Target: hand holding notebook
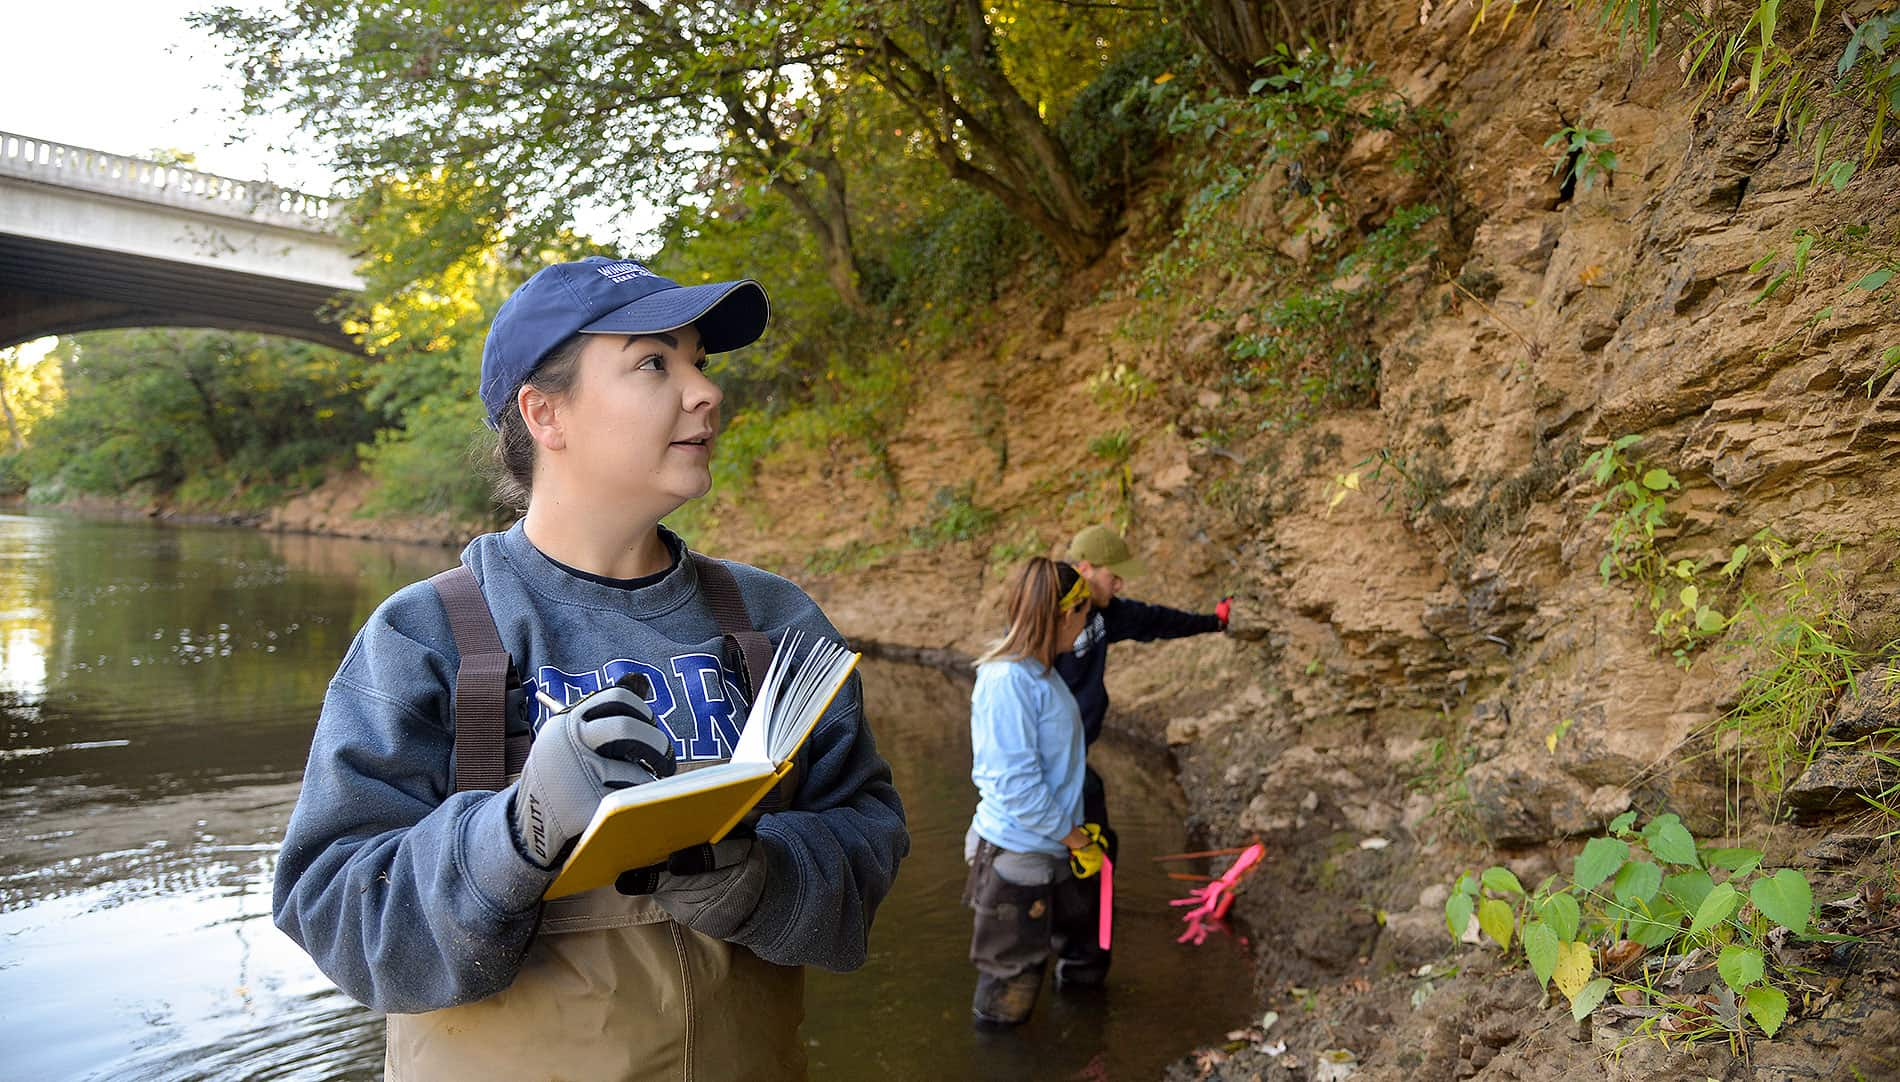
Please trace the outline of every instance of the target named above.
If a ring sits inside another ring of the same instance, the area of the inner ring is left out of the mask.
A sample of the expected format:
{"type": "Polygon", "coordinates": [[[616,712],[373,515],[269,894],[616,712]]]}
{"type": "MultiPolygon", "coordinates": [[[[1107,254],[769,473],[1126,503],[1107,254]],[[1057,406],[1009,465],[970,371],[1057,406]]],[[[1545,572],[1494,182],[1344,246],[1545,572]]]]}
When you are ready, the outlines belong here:
{"type": "Polygon", "coordinates": [[[856,665],[861,655],[822,637],[809,640],[798,632],[788,632],[777,649],[756,692],[739,740],[727,762],[658,779],[609,793],[600,803],[544,897],[551,899],[610,884],[624,871],[665,861],[674,851],[723,839],[789,770],[792,759],[856,665]]]}

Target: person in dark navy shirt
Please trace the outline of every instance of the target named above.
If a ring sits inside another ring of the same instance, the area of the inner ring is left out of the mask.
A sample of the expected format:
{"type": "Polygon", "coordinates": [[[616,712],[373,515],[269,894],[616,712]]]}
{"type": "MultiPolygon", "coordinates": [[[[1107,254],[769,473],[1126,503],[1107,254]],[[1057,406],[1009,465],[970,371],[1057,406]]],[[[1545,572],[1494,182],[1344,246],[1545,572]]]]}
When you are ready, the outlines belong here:
{"type": "MultiPolygon", "coordinates": [[[[1066,556],[1090,587],[1091,606],[1086,624],[1068,651],[1058,655],[1054,667],[1077,700],[1086,744],[1092,745],[1099,736],[1109,702],[1105,679],[1108,645],[1123,640],[1150,641],[1229,631],[1232,598],[1223,599],[1213,613],[1194,613],[1120,598],[1124,581],[1145,573],[1145,566],[1118,532],[1099,524],[1081,530],[1070,543],[1066,556]]],[[[1111,952],[1101,949],[1092,931],[1098,925],[1100,900],[1092,884],[1071,884],[1082,896],[1063,910],[1075,913],[1078,921],[1069,935],[1059,928],[1060,952],[1055,979],[1062,985],[1098,985],[1105,980],[1111,952]]],[[[1102,827],[1110,860],[1117,858],[1117,837],[1109,823],[1103,779],[1091,765],[1084,775],[1084,820],[1102,827]]]]}

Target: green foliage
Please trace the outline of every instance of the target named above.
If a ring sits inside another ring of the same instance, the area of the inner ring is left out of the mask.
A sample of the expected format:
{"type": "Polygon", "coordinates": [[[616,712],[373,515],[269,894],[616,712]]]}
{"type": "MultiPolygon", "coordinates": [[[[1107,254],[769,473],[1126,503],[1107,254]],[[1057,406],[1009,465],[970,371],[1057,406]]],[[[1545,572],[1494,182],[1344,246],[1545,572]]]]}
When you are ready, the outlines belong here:
{"type": "Polygon", "coordinates": [[[373,420],[360,402],[367,378],[365,358],[303,343],[252,335],[205,331],[101,331],[61,342],[66,399],[39,425],[19,467],[43,495],[77,492],[120,498],[170,498],[192,509],[253,511],[277,501],[292,490],[314,484],[328,467],[347,463],[351,448],[373,430],[373,420]]]}
{"type": "Polygon", "coordinates": [[[24,453],[0,453],[0,497],[12,498],[24,495],[30,486],[30,476],[24,453]]]}
{"type": "Polygon", "coordinates": [[[1814,909],[1811,887],[1801,871],[1783,868],[1769,874],[1760,870],[1761,851],[1742,847],[1704,849],[1673,814],[1660,815],[1635,832],[1636,813],[1628,812],[1611,822],[1608,834],[1590,839],[1575,860],[1569,885],[1559,887],[1556,875],[1530,890],[1501,865],[1459,876],[1444,908],[1451,937],[1462,940],[1474,916],[1482,933],[1508,957],[1521,957],[1544,987],[1554,983],[1579,1021],[1592,1013],[1614,990],[1623,999],[1660,1007],[1666,1020],[1647,1032],[1689,1040],[1718,1035],[1745,1036],[1744,1014],[1766,1036],[1773,1038],[1788,1011],[1782,973],[1770,973],[1768,935],[1777,927],[1807,936],[1814,909]],[[1715,956],[1718,977],[1743,1006],[1730,1029],[1690,995],[1678,994],[1671,982],[1687,954],[1699,949],[1715,956]]]}
{"type": "Polygon", "coordinates": [[[440,395],[423,400],[405,413],[402,429],[384,428],[360,451],[364,467],[378,482],[362,509],[371,517],[408,513],[451,516],[462,521],[480,521],[496,515],[488,480],[494,438],[484,423],[484,409],[478,396],[440,395]]]}
{"type": "Polygon", "coordinates": [[[975,504],[973,494],[974,486],[967,483],[959,486],[942,486],[934,493],[930,507],[933,517],[924,524],[911,529],[908,536],[912,545],[919,548],[934,548],[952,542],[968,542],[989,531],[997,519],[997,511],[975,504]]]}
{"type": "Polygon", "coordinates": [[[1091,455],[1111,464],[1118,465],[1126,463],[1133,453],[1134,439],[1126,428],[1117,430],[1094,437],[1089,441],[1088,448],[1091,455]]]}
{"type": "Polygon", "coordinates": [[[1663,550],[1657,536],[1668,526],[1668,493],[1680,490],[1679,481],[1666,469],[1654,467],[1628,453],[1641,437],[1626,434],[1589,455],[1582,468],[1584,475],[1604,492],[1590,509],[1589,515],[1607,514],[1609,521],[1605,552],[1598,565],[1603,582],[1627,582],[1636,588],[1639,606],[1653,617],[1652,631],[1660,647],[1669,650],[1681,665],[1689,665],[1696,650],[1724,634],[1732,618],[1723,611],[1726,598],[1753,555],[1749,544],[1736,545],[1720,569],[1708,574],[1708,561],[1674,557],[1663,550]]]}
{"type": "MultiPolygon", "coordinates": [[[[1900,108],[1900,61],[1893,46],[1900,15],[1829,0],[1783,12],[1782,0],[1749,0],[1734,6],[1706,5],[1689,0],[1594,0],[1600,21],[1639,41],[1647,60],[1679,41],[1686,85],[1700,87],[1702,99],[1741,92],[1740,100],[1749,116],[1772,104],[1772,123],[1785,127],[1797,142],[1810,142],[1817,167],[1837,187],[1844,187],[1853,171],[1851,161],[1822,167],[1830,139],[1837,133],[1842,121],[1815,122],[1842,103],[1851,106],[1853,123],[1867,126],[1860,157],[1871,164],[1888,140],[1888,121],[1900,108]],[[1837,54],[1826,46],[1844,23],[1850,34],[1837,54]]],[[[1512,11],[1525,0],[1511,0],[1512,11]]]]}
{"type": "Polygon", "coordinates": [[[1807,767],[1821,746],[1830,704],[1854,687],[1864,659],[1847,641],[1850,628],[1842,614],[1843,586],[1838,568],[1817,564],[1815,557],[1794,555],[1779,541],[1771,537],[1762,539],[1757,547],[1770,563],[1774,589],[1765,600],[1749,596],[1737,617],[1737,647],[1748,665],[1734,705],[1717,721],[1718,732],[1735,734],[1736,774],[1748,778],[1778,812],[1781,790],[1807,767]]]}
{"type": "Polygon", "coordinates": [[[854,540],[840,546],[822,546],[814,550],[808,555],[805,565],[805,572],[809,575],[828,575],[854,571],[875,565],[891,554],[892,548],[887,545],[854,540]]]}
{"type": "Polygon", "coordinates": [[[1306,422],[1321,408],[1369,406],[1377,400],[1378,358],[1368,331],[1373,320],[1394,302],[1402,275],[1437,252],[1436,241],[1423,234],[1423,226],[1440,216],[1437,206],[1401,206],[1355,248],[1339,258],[1324,281],[1304,287],[1287,287],[1257,311],[1259,331],[1238,336],[1228,344],[1227,354],[1237,367],[1230,377],[1234,386],[1256,395],[1267,416],[1264,422],[1288,430],[1306,422]]]}
{"type": "Polygon", "coordinates": [[[1086,388],[1098,406],[1106,410],[1127,410],[1137,405],[1156,390],[1154,382],[1138,370],[1124,363],[1117,362],[1104,368],[1089,378],[1086,388]]]}
{"type": "Polygon", "coordinates": [[[1401,169],[1436,169],[1442,126],[1437,115],[1414,110],[1366,65],[1347,65],[1325,51],[1279,49],[1243,97],[1180,95],[1170,115],[1170,130],[1194,148],[1180,177],[1186,186],[1181,222],[1169,244],[1141,268],[1138,293],[1150,303],[1124,332],[1139,337],[1160,333],[1177,319],[1210,317],[1190,285],[1200,274],[1240,265],[1262,266],[1273,284],[1245,315],[1256,327],[1228,342],[1222,386],[1262,426],[1292,428],[1320,408],[1370,404],[1376,396],[1377,356],[1369,332],[1372,321],[1392,303],[1405,272],[1432,256],[1437,244],[1421,228],[1440,213],[1430,205],[1401,207],[1362,239],[1350,231],[1334,232],[1334,221],[1351,215],[1340,190],[1342,153],[1357,135],[1373,130],[1398,134],[1398,164],[1401,169]],[[1302,223],[1311,255],[1295,262],[1254,230],[1226,221],[1238,197],[1276,169],[1285,178],[1278,194],[1287,207],[1280,215],[1302,223]],[[1293,207],[1310,208],[1295,218],[1293,207]]]}
{"type": "MultiPolygon", "coordinates": [[[[1856,26],[1836,65],[1837,88],[1851,96],[1874,115],[1863,147],[1863,157],[1871,162],[1883,144],[1888,120],[1900,114],[1900,12],[1890,11],[1870,15],[1856,26]]],[[[1844,181],[1835,188],[1844,187],[1844,181]]]]}
{"type": "Polygon", "coordinates": [[[1174,26],[1166,26],[1144,34],[1107,64],[1075,98],[1056,127],[1058,137],[1071,156],[1086,195],[1093,201],[1130,189],[1138,173],[1157,150],[1168,129],[1168,114],[1180,88],[1169,89],[1172,74],[1191,62],[1191,52],[1174,26]]]}
{"type": "Polygon", "coordinates": [[[937,334],[949,334],[960,317],[994,301],[1023,257],[1032,250],[1033,232],[994,198],[979,192],[958,193],[947,199],[941,210],[920,218],[886,242],[882,272],[887,281],[873,285],[872,294],[897,311],[907,311],[920,320],[937,322],[937,334]]]}
{"type": "Polygon", "coordinates": [[[1431,799],[1431,808],[1425,819],[1439,830],[1467,842],[1480,842],[1483,836],[1465,774],[1477,761],[1477,749],[1455,736],[1436,738],[1410,761],[1411,774],[1406,783],[1408,790],[1425,794],[1431,799]]]}
{"type": "Polygon", "coordinates": [[[1866,382],[1865,387],[1868,398],[1877,397],[1877,388],[1894,373],[1900,370],[1900,344],[1885,349],[1881,355],[1879,366],[1866,382]]]}
{"type": "MultiPolygon", "coordinates": [[[[1900,291],[1891,285],[1900,271],[1900,252],[1891,239],[1876,238],[1871,227],[1863,223],[1842,223],[1831,226],[1795,229],[1789,246],[1775,248],[1757,259],[1748,270],[1768,277],[1751,304],[1761,305],[1789,283],[1801,283],[1815,264],[1829,264],[1829,277],[1849,283],[1834,290],[1826,302],[1791,331],[1765,348],[1760,355],[1767,358],[1812,340],[1834,317],[1866,305],[1886,306],[1887,312],[1855,312],[1857,323],[1891,325],[1900,317],[1900,291]]],[[[1870,399],[1900,366],[1900,345],[1873,346],[1872,367],[1863,385],[1870,399]]]]}
{"type": "Polygon", "coordinates": [[[1608,181],[1618,167],[1617,155],[1608,147],[1614,141],[1611,132],[1602,129],[1565,125],[1544,142],[1544,148],[1558,147],[1560,151],[1560,158],[1553,168],[1552,176],[1568,175],[1567,184],[1577,190],[1587,191],[1598,181],[1608,181]]]}
{"type": "Polygon", "coordinates": [[[997,542],[991,546],[987,556],[987,566],[992,575],[999,578],[1004,577],[1029,557],[1047,554],[1050,546],[1036,530],[1024,527],[1018,529],[1011,539],[997,542]]]}
{"type": "Polygon", "coordinates": [[[1194,94],[1169,83],[1150,92],[1157,98],[1172,101],[1167,130],[1188,145],[1178,183],[1184,185],[1182,219],[1168,245],[1142,268],[1138,282],[1144,297],[1171,297],[1197,273],[1241,263],[1284,262],[1284,256],[1253,239],[1252,232],[1221,222],[1236,199],[1273,168],[1284,170],[1289,200],[1309,201],[1315,211],[1340,206],[1340,159],[1354,138],[1366,131],[1390,131],[1400,136],[1399,166],[1417,172],[1437,167],[1443,132],[1441,116],[1413,108],[1367,65],[1349,65],[1321,48],[1293,52],[1282,45],[1264,64],[1270,72],[1255,81],[1247,95],[1194,94]]]}

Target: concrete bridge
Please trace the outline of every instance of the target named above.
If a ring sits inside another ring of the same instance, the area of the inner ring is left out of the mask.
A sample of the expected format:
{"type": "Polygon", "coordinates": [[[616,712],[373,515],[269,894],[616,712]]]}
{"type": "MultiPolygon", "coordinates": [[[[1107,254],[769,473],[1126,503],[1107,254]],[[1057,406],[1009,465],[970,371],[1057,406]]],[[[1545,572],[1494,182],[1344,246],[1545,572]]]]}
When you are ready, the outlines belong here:
{"type": "Polygon", "coordinates": [[[0,131],[0,348],[48,335],[114,327],[153,326],[207,327],[279,334],[345,349],[357,348],[328,315],[334,303],[361,288],[352,257],[335,230],[337,207],[329,201],[258,182],[245,181],[0,131]]]}

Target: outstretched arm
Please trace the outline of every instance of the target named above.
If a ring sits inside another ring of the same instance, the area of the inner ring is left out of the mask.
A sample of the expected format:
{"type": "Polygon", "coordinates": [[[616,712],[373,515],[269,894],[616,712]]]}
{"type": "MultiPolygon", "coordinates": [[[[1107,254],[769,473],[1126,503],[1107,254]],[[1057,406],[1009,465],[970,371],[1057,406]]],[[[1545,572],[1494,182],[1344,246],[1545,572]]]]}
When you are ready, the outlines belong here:
{"type": "Polygon", "coordinates": [[[1214,614],[1201,614],[1117,598],[1103,609],[1106,639],[1110,642],[1129,640],[1144,641],[1177,638],[1222,631],[1222,620],[1214,614]]]}

